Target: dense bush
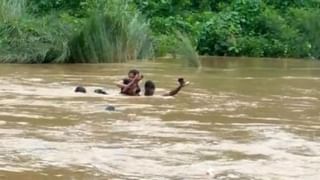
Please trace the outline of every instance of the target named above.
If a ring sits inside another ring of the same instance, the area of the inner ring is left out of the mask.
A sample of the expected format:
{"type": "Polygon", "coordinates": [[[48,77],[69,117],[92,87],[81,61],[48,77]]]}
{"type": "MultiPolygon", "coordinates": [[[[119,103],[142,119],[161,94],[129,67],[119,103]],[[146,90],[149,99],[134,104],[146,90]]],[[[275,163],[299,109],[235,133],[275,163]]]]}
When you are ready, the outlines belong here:
{"type": "Polygon", "coordinates": [[[159,1],[151,0],[146,1],[140,0],[134,0],[140,9],[151,21],[152,29],[155,35],[156,43],[160,44],[155,46],[163,49],[155,51],[165,54],[165,51],[171,52],[174,47],[174,43],[166,39],[171,39],[173,31],[177,29],[187,33],[193,41],[197,43],[197,48],[200,54],[217,55],[236,56],[301,57],[307,57],[318,58],[320,40],[318,27],[320,16],[318,12],[320,1],[314,0],[286,0],[282,1],[272,0],[234,0],[222,1],[220,0],[208,1],[184,0],[176,1],[165,0],[158,3],[155,3],[159,1]],[[157,40],[162,38],[165,42],[157,40]]]}
{"type": "Polygon", "coordinates": [[[68,49],[67,45],[68,39],[71,35],[74,27],[67,20],[68,15],[62,15],[58,16],[53,14],[49,14],[45,16],[36,18],[33,16],[27,13],[27,7],[24,0],[5,0],[0,3],[0,12],[1,16],[0,21],[0,61],[3,62],[28,63],[42,63],[63,61],[68,55],[68,49]]]}
{"type": "Polygon", "coordinates": [[[153,49],[150,36],[151,34],[148,23],[146,23],[143,17],[139,14],[124,13],[127,11],[118,11],[121,12],[115,15],[107,13],[98,13],[92,16],[87,22],[83,30],[78,34],[74,36],[69,45],[71,52],[70,57],[67,62],[97,63],[106,62],[124,62],[131,60],[143,59],[152,57],[153,53],[153,49]]]}
{"type": "Polygon", "coordinates": [[[80,11],[84,9],[81,8],[82,6],[86,1],[87,0],[28,0],[27,2],[29,7],[29,11],[34,14],[41,15],[47,14],[48,12],[50,13],[53,11],[65,11],[69,13],[75,15],[77,15],[84,14],[80,11]]]}
{"type": "Polygon", "coordinates": [[[151,57],[153,52],[150,34],[149,24],[141,14],[135,8],[124,1],[112,0],[103,0],[97,1],[91,0],[74,2],[63,0],[58,1],[48,0],[2,0],[0,4],[0,62],[17,63],[54,63],[65,62],[69,63],[116,62],[124,62],[131,59],[138,59],[151,57]],[[82,13],[76,13],[80,8],[82,9],[82,13]]]}

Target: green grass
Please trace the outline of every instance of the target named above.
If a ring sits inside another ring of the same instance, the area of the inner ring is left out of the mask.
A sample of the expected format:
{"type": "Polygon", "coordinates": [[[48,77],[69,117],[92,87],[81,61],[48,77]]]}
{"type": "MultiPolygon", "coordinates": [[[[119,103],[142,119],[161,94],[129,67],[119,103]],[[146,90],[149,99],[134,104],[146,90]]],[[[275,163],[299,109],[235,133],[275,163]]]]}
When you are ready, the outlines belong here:
{"type": "Polygon", "coordinates": [[[26,15],[26,0],[1,0],[0,3],[0,21],[3,23],[15,21],[22,17],[26,15]]]}
{"type": "Polygon", "coordinates": [[[129,60],[146,59],[153,56],[153,49],[148,22],[144,19],[138,11],[119,1],[113,0],[106,0],[104,6],[94,7],[89,10],[90,18],[76,18],[60,12],[54,12],[48,15],[40,17],[34,15],[29,12],[25,0],[0,0],[0,62],[5,63],[97,63],[120,62],[125,62],[129,60]]]}
{"type": "Polygon", "coordinates": [[[150,35],[149,25],[145,21],[139,14],[133,14],[132,16],[128,16],[125,12],[116,15],[105,13],[97,13],[90,18],[84,28],[79,34],[75,36],[69,44],[71,51],[71,57],[69,62],[96,63],[125,62],[129,60],[146,59],[152,57],[153,51],[150,35]]]}
{"type": "Polygon", "coordinates": [[[0,62],[5,63],[39,63],[62,62],[68,57],[68,49],[67,45],[68,39],[72,33],[70,26],[66,23],[57,15],[49,15],[42,17],[35,17],[27,13],[27,8],[24,0],[2,0],[0,4],[0,44],[1,48],[0,53],[0,62]]]}
{"type": "Polygon", "coordinates": [[[195,47],[188,36],[179,32],[176,32],[177,42],[176,46],[177,46],[176,52],[178,56],[178,57],[184,66],[191,67],[201,68],[201,62],[198,54],[195,47]]]}

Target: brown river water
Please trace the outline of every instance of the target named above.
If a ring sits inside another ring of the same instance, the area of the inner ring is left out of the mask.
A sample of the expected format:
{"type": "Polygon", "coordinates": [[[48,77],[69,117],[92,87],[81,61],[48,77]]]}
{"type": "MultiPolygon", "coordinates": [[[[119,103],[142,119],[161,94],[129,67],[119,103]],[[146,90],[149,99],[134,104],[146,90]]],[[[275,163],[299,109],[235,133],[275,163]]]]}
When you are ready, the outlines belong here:
{"type": "Polygon", "coordinates": [[[184,68],[176,64],[163,61],[122,64],[70,65],[0,65],[0,180],[51,180],[55,179],[68,180],[141,179],[270,179],[320,179],[320,61],[281,60],[210,59],[203,62],[204,66],[201,70],[184,68]],[[127,97],[119,95],[119,91],[113,83],[125,77],[130,68],[136,68],[142,71],[146,79],[153,79],[158,87],[155,97],[127,97]],[[176,97],[162,97],[161,94],[175,87],[177,77],[183,77],[192,83],[176,97]],[[76,85],[87,86],[89,93],[76,95],[73,91],[76,85]],[[98,87],[105,89],[110,95],[106,96],[94,94],[93,90],[98,87]],[[116,112],[109,112],[104,109],[108,104],[116,107],[116,112]]]}

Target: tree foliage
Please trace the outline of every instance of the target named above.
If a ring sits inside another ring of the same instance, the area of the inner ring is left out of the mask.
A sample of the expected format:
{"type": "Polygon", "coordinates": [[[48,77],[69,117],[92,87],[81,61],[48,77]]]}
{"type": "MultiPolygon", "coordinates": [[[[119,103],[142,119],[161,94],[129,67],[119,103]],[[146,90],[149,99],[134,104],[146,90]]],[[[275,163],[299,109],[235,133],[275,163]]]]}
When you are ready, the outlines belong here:
{"type": "MultiPolygon", "coordinates": [[[[150,20],[154,34],[162,34],[163,41],[167,41],[165,35],[170,37],[175,29],[188,33],[195,43],[200,54],[215,55],[273,57],[304,57],[319,58],[320,31],[318,27],[320,18],[319,11],[320,0],[285,0],[281,1],[275,0],[205,0],[201,1],[193,0],[175,1],[165,0],[157,4],[158,1],[152,0],[145,1],[141,0],[135,0],[141,11],[145,13],[150,20]]],[[[158,39],[159,44],[167,44],[158,39]]],[[[166,46],[162,48],[168,49],[166,46]]]]}
{"type": "Polygon", "coordinates": [[[143,49],[150,52],[153,46],[157,57],[171,53],[176,53],[179,43],[178,31],[186,36],[191,47],[195,47],[200,55],[240,56],[320,58],[320,0],[187,0],[43,0],[0,0],[0,62],[30,62],[34,63],[53,62],[106,62],[104,58],[129,59],[141,57],[146,53],[143,49]],[[84,55],[77,54],[75,48],[83,45],[81,52],[90,48],[95,50],[84,55]],[[114,48],[118,39],[123,39],[123,48],[114,48]],[[122,57],[114,55],[115,49],[120,52],[129,53],[122,57]],[[106,35],[108,31],[113,38],[97,37],[101,35],[106,35]],[[108,42],[114,49],[106,52],[108,42]],[[100,22],[95,21],[100,18],[100,22]]]}

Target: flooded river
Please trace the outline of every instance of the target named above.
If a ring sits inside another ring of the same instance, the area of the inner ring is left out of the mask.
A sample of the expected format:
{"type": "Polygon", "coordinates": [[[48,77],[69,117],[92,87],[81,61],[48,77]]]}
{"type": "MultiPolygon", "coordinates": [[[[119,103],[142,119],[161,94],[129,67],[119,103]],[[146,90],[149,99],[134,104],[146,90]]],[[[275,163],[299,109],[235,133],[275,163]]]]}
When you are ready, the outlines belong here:
{"type": "Polygon", "coordinates": [[[230,59],[216,60],[204,60],[204,67],[200,70],[183,68],[176,64],[167,62],[126,64],[84,65],[0,65],[0,180],[46,180],[60,179],[64,180],[147,179],[289,179],[320,180],[320,62],[291,60],[234,60],[230,59]],[[142,71],[146,79],[153,79],[157,86],[156,97],[122,97],[113,83],[124,78],[130,68],[136,68],[142,71]],[[159,96],[175,87],[177,77],[183,77],[191,82],[177,97],[171,98],[159,96]],[[89,93],[76,95],[73,91],[76,85],[87,86],[89,93]],[[110,95],[106,96],[94,94],[93,90],[98,87],[105,89],[110,95]],[[109,112],[104,109],[108,104],[116,107],[116,112],[109,112]]]}

